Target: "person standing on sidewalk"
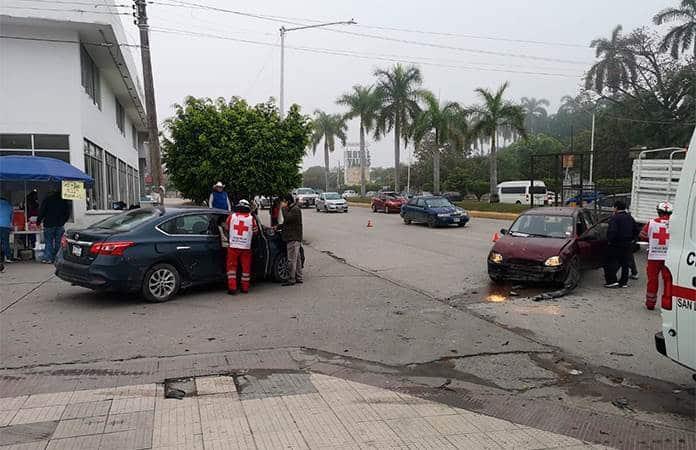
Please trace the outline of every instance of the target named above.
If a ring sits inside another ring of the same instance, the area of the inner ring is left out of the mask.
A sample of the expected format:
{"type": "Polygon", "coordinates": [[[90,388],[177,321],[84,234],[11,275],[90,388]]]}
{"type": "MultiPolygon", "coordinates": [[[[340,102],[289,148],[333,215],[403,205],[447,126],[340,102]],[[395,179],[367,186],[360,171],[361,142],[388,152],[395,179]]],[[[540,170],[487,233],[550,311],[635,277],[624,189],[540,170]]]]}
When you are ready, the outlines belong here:
{"type": "Polygon", "coordinates": [[[11,261],[11,255],[9,239],[10,234],[13,210],[12,204],[4,197],[0,197],[0,272],[4,271],[4,264],[11,261]]]}
{"type": "Polygon", "coordinates": [[[231,211],[232,209],[228,194],[224,190],[224,185],[220,180],[213,186],[213,190],[209,197],[208,204],[210,208],[220,209],[228,211],[231,211]]]}
{"type": "Polygon", "coordinates": [[[290,286],[303,283],[302,264],[302,238],[303,230],[301,209],[294,199],[291,193],[286,195],[281,203],[283,220],[282,231],[282,238],[285,243],[286,241],[288,262],[289,274],[288,278],[282,286],[290,286]]]}
{"type": "Polygon", "coordinates": [[[657,211],[658,217],[652,220],[644,226],[639,236],[640,241],[648,241],[647,285],[645,306],[649,310],[654,310],[657,301],[657,297],[659,286],[659,278],[661,273],[663,280],[663,297],[668,296],[666,286],[670,285],[672,281],[670,272],[666,269],[665,264],[669,242],[669,222],[673,209],[672,205],[668,202],[662,202],[657,205],[657,211]]]}
{"type": "Polygon", "coordinates": [[[251,213],[251,204],[246,200],[240,200],[235,209],[235,212],[228,217],[227,226],[229,233],[229,246],[227,250],[227,265],[228,294],[235,295],[237,291],[237,278],[238,268],[241,264],[241,293],[248,293],[250,286],[252,263],[252,252],[251,248],[252,244],[253,236],[258,233],[258,225],[256,219],[251,213]]]}
{"type": "Polygon", "coordinates": [[[605,288],[628,287],[629,270],[632,245],[636,232],[636,225],[634,219],[626,210],[626,204],[621,200],[617,200],[614,205],[614,214],[609,220],[609,225],[607,234],[608,242],[607,255],[605,263],[605,288]],[[619,267],[621,270],[621,278],[617,281],[616,274],[619,267]]]}
{"type": "Polygon", "coordinates": [[[44,230],[44,238],[45,246],[42,263],[54,263],[56,255],[59,249],[62,236],[64,232],[64,226],[70,217],[71,205],[67,200],[62,199],[60,191],[52,191],[44,200],[41,206],[37,222],[38,225],[43,224],[44,230]]]}

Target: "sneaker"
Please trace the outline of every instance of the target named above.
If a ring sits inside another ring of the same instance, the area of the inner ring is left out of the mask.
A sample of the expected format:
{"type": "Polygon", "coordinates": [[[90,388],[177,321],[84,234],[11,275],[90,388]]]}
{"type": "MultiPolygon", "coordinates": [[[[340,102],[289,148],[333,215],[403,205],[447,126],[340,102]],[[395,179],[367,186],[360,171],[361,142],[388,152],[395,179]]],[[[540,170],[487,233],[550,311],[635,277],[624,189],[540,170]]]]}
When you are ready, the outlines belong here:
{"type": "Polygon", "coordinates": [[[620,284],[617,282],[613,282],[615,283],[608,283],[603,286],[606,288],[616,288],[620,287],[620,284]]]}
{"type": "Polygon", "coordinates": [[[630,277],[630,279],[634,280],[638,280],[639,278],[638,274],[631,274],[630,277]]]}
{"type": "Polygon", "coordinates": [[[624,284],[619,287],[623,288],[628,288],[629,286],[628,284],[624,284]]]}
{"type": "Polygon", "coordinates": [[[8,257],[6,257],[4,261],[5,263],[10,264],[14,262],[14,260],[8,257]]]}
{"type": "Polygon", "coordinates": [[[53,262],[49,260],[41,260],[41,263],[44,264],[53,264],[53,262]]]}
{"type": "Polygon", "coordinates": [[[295,284],[295,282],[291,282],[287,281],[283,283],[282,282],[281,286],[294,286],[295,284]]]}

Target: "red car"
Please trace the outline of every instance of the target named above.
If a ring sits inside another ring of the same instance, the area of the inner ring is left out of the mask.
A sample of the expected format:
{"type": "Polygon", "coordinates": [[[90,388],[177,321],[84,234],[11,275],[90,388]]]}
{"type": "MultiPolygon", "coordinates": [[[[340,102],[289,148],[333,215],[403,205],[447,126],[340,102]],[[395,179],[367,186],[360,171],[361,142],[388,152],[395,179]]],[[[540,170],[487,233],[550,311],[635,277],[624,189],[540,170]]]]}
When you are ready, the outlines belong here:
{"type": "Polygon", "coordinates": [[[372,200],[371,206],[374,213],[380,211],[387,213],[399,213],[402,205],[406,203],[407,200],[395,192],[385,191],[377,194],[372,200]]]}
{"type": "Polygon", "coordinates": [[[593,213],[588,209],[567,207],[543,207],[526,211],[515,220],[509,230],[500,230],[501,237],[496,235],[495,242],[488,257],[488,273],[493,282],[516,281],[527,281],[548,282],[574,288],[579,280],[581,270],[598,268],[602,266],[607,245],[607,221],[598,221],[593,213]]]}

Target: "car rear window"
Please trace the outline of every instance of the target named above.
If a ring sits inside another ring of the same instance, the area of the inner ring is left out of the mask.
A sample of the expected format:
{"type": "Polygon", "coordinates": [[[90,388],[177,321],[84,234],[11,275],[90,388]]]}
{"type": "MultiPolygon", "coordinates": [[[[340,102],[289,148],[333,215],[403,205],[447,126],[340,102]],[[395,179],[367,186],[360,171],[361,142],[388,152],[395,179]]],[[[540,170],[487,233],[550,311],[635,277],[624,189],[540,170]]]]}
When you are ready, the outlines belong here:
{"type": "Polygon", "coordinates": [[[310,195],[316,193],[311,189],[298,189],[297,194],[300,195],[310,195]]]}
{"type": "Polygon", "coordinates": [[[89,228],[98,229],[111,230],[115,232],[124,232],[132,230],[139,225],[159,216],[161,211],[153,208],[138,208],[131,211],[113,216],[96,223],[89,228]]]}

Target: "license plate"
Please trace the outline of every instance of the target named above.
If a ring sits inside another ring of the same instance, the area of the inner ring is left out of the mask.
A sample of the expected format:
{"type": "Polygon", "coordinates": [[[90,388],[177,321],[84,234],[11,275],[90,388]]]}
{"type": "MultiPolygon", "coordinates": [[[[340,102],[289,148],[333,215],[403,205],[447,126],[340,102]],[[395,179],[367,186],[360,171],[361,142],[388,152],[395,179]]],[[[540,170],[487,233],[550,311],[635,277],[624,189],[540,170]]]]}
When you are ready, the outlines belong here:
{"type": "Polygon", "coordinates": [[[458,218],[454,218],[453,221],[455,223],[459,223],[460,221],[460,219],[458,218]]]}
{"type": "Polygon", "coordinates": [[[82,248],[79,246],[72,246],[72,254],[77,257],[81,257],[82,255],[82,248]]]}

